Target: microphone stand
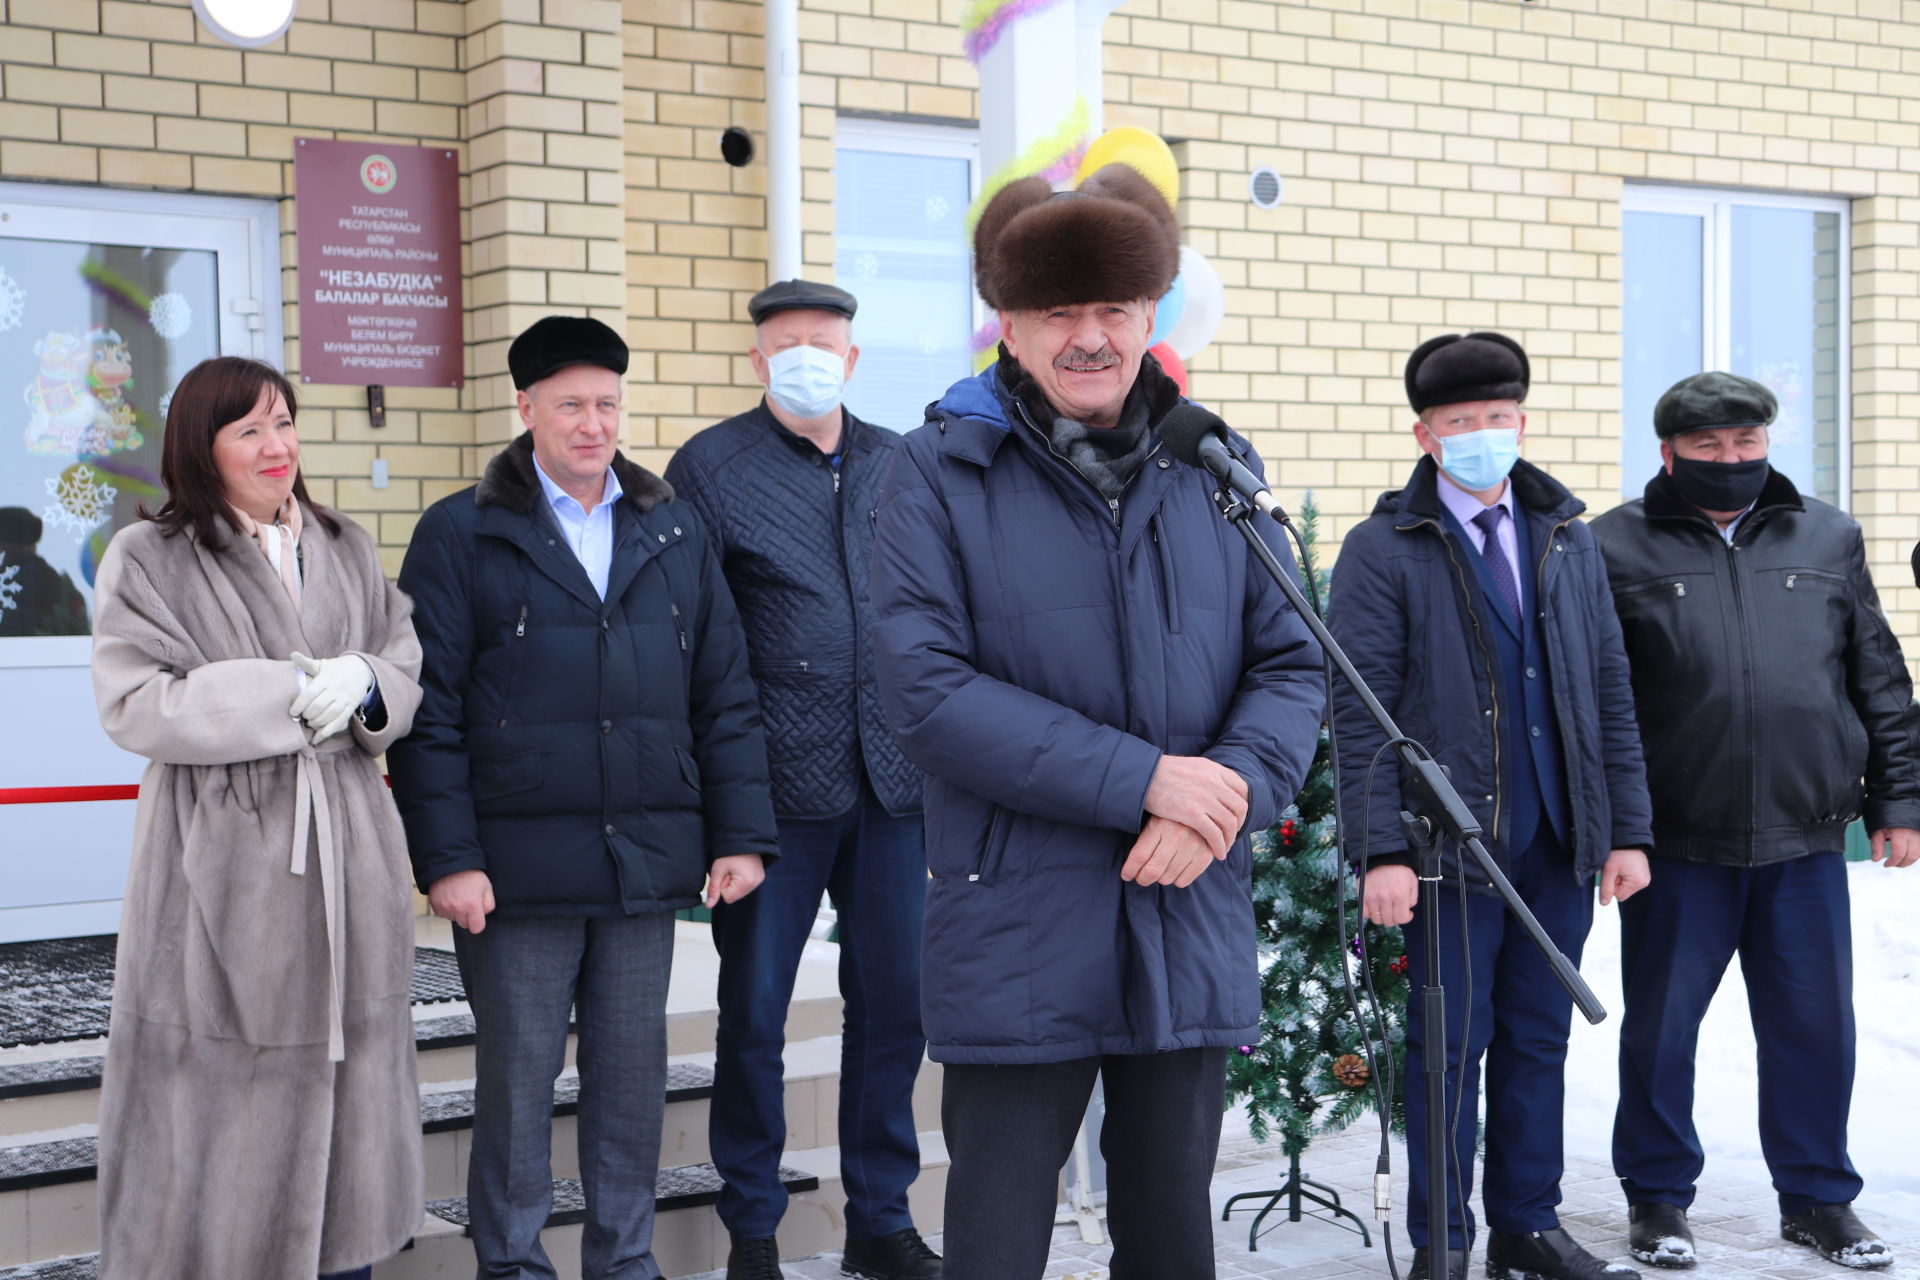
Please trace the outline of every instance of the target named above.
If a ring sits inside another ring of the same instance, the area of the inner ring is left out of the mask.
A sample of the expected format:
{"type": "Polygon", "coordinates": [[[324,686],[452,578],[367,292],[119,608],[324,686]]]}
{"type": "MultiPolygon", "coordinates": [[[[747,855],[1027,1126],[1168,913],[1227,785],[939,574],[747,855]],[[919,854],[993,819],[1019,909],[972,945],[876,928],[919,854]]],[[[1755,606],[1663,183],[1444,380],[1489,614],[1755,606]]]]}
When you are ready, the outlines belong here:
{"type": "MultiPolygon", "coordinates": [[[[1597,1025],[1607,1013],[1578,971],[1547,934],[1482,843],[1483,829],[1439,765],[1425,748],[1404,735],[1349,660],[1270,547],[1251,525],[1256,508],[1234,491],[1228,478],[1214,473],[1221,486],[1213,496],[1224,518],[1234,525],[1393,746],[1418,795],[1417,813],[1400,814],[1417,854],[1422,908],[1435,912],[1441,880],[1440,839],[1444,837],[1472,855],[1510,911],[1519,920],[1584,1018],[1597,1025]]],[[[1445,994],[1441,980],[1441,951],[1438,926],[1425,929],[1425,958],[1428,980],[1421,993],[1424,1029],[1423,1066],[1427,1097],[1428,1273],[1431,1280],[1452,1280],[1447,1264],[1449,1233],[1447,1168],[1449,1151],[1445,1079],[1446,1057],[1445,994]]],[[[1287,516],[1275,505],[1269,505],[1272,516],[1285,525],[1287,516]]]]}

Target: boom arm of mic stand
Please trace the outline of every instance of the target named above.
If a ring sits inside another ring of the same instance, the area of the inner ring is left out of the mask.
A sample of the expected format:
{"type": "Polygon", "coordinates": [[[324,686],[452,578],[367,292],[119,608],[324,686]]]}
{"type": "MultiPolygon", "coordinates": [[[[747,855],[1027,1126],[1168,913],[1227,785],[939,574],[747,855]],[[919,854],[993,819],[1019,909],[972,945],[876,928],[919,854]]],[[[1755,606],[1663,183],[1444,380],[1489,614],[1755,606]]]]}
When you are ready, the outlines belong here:
{"type": "Polygon", "coordinates": [[[1607,1012],[1574,965],[1555,944],[1520,897],[1481,841],[1481,826],[1441,768],[1426,751],[1407,740],[1309,604],[1303,592],[1251,524],[1255,509],[1223,487],[1214,497],[1224,517],[1238,528],[1248,545],[1278,585],[1380,729],[1388,736],[1419,793],[1424,814],[1459,846],[1469,851],[1503,900],[1528,933],[1585,1019],[1594,1025],[1606,1019],[1607,1012]]]}

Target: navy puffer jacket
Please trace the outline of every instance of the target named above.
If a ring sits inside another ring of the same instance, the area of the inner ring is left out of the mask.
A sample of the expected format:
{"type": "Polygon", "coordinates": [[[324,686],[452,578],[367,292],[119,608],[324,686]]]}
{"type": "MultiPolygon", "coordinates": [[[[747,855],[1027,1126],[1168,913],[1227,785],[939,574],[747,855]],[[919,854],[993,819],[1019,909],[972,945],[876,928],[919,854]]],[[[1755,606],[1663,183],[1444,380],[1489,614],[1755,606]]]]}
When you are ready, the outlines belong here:
{"type": "Polygon", "coordinates": [[[763,402],[752,410],[699,432],[676,452],[665,473],[679,500],[693,503],[715,544],[745,628],[767,734],[775,810],[781,818],[833,818],[847,812],[857,800],[863,773],[886,811],[899,817],[920,810],[921,779],[886,725],[873,675],[869,583],[875,513],[900,436],[844,412],[838,471],[814,444],[784,427],[763,402]]]}
{"type": "Polygon", "coordinates": [[[424,651],[423,698],[411,735],[388,752],[393,785],[420,888],[456,871],[479,868],[488,874],[502,915],[586,916],[654,913],[695,905],[712,858],[734,854],[776,854],[764,741],[742,630],[720,568],[695,516],[664,482],[616,454],[615,546],[604,602],[564,540],[536,479],[529,435],[523,434],[492,460],[480,485],[445,498],[423,513],[398,581],[414,602],[414,619],[424,651]]]}
{"type": "MultiPolygon", "coordinates": [[[[905,441],[879,511],[873,579],[874,643],[883,701],[907,754],[927,772],[926,839],[931,872],[923,956],[923,1019],[934,1060],[961,1063],[1032,1063],[1246,1043],[1260,1016],[1248,838],[1185,889],[1123,883],[1118,872],[1142,824],[1145,792],[1162,753],[1205,755],[1236,771],[1250,786],[1247,832],[1268,826],[1294,797],[1313,753],[1325,700],[1318,646],[1214,506],[1209,478],[1156,452],[1128,486],[1116,515],[1088,481],[1056,455],[993,370],[955,385],[905,441]]],[[[1143,369],[1155,424],[1179,401],[1172,383],[1150,360],[1143,369]]]]}

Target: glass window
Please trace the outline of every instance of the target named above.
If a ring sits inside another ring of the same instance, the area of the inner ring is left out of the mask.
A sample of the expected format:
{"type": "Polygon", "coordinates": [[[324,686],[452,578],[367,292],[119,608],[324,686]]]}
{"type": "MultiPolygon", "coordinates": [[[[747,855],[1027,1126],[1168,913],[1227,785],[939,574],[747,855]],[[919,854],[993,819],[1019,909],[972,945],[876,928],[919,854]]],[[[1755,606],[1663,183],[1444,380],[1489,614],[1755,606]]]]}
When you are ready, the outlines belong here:
{"type": "Polygon", "coordinates": [[[925,407],[971,371],[969,341],[977,320],[965,223],[975,186],[977,143],[975,130],[844,118],[839,121],[836,162],[836,282],[860,300],[853,331],[861,359],[846,389],[845,404],[862,420],[904,431],[921,425],[925,407]]]}
{"type": "MultiPolygon", "coordinates": [[[[0,404],[12,406],[0,431],[0,700],[10,732],[0,732],[0,789],[108,786],[136,782],[145,764],[107,741],[97,718],[88,668],[94,575],[111,535],[163,500],[159,472],[166,405],[181,376],[202,358],[225,353],[277,359],[281,348],[277,211],[273,202],[0,183],[0,404]]],[[[0,941],[110,932],[115,928],[131,845],[132,801],[38,801],[0,805],[0,941]]]]}
{"type": "Polygon", "coordinates": [[[1678,379],[1706,369],[1721,369],[1760,381],[1774,390],[1781,408],[1769,436],[1772,464],[1807,492],[1835,504],[1846,504],[1847,392],[1847,211],[1844,201],[1629,187],[1623,216],[1623,493],[1635,498],[1661,464],[1650,416],[1659,396],[1678,379]]]}

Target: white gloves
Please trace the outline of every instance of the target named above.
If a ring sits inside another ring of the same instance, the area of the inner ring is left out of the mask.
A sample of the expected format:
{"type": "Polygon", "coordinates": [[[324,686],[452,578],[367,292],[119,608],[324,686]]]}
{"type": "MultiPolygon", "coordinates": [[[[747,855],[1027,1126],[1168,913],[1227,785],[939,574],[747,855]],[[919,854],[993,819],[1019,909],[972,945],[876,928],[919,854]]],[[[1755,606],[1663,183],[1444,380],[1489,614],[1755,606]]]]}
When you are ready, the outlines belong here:
{"type": "Polygon", "coordinates": [[[374,672],[365,660],[353,654],[318,660],[296,651],[289,656],[305,678],[304,686],[289,708],[289,714],[304,721],[313,734],[312,740],[316,745],[346,728],[353,714],[363,706],[374,686],[374,672]]]}

